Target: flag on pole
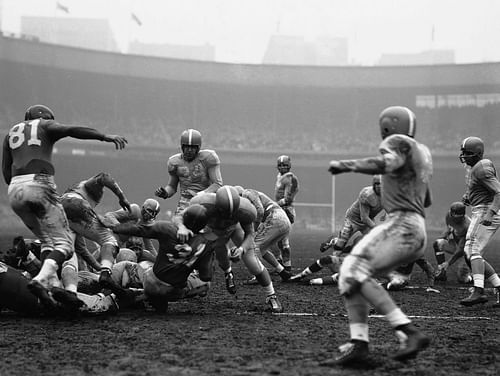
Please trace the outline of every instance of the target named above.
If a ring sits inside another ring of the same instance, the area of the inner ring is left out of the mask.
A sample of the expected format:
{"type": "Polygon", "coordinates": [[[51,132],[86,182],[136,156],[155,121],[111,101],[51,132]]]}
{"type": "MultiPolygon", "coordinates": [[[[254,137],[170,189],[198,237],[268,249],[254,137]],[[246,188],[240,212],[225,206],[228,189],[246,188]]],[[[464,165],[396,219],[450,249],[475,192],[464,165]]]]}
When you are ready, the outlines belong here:
{"type": "Polygon", "coordinates": [[[71,13],[70,12],[68,7],[58,1],[57,3],[56,1],[56,10],[59,10],[67,14],[71,13]]]}
{"type": "Polygon", "coordinates": [[[142,22],[135,13],[131,13],[131,19],[136,23],[137,23],[138,26],[142,26],[142,22]]]}

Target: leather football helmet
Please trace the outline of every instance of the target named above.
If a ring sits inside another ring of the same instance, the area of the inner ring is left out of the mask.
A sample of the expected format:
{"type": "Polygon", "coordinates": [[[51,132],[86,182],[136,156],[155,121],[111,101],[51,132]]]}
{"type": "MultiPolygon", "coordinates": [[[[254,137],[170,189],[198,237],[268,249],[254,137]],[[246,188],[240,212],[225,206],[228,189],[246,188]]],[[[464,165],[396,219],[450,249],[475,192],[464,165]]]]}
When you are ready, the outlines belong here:
{"type": "Polygon", "coordinates": [[[155,220],[160,211],[160,205],[158,201],[154,199],[150,198],[146,199],[141,208],[141,214],[143,219],[147,221],[155,220]]]}
{"type": "Polygon", "coordinates": [[[183,215],[183,224],[190,230],[194,233],[198,233],[200,231],[206,226],[208,221],[207,210],[205,207],[199,204],[194,204],[189,206],[184,210],[183,215]]]}
{"type": "Polygon", "coordinates": [[[180,141],[181,147],[183,154],[183,158],[188,161],[191,161],[195,159],[198,153],[201,148],[202,141],[202,137],[200,132],[194,129],[188,129],[182,132],[180,141]]]}
{"type": "Polygon", "coordinates": [[[46,106],[42,105],[33,105],[28,108],[25,113],[25,121],[32,120],[40,118],[51,120],[55,120],[54,114],[52,110],[46,106]]]}
{"type": "Polygon", "coordinates": [[[215,202],[215,206],[218,212],[226,216],[231,216],[238,211],[240,202],[240,197],[237,189],[232,186],[224,185],[217,190],[216,195],[215,202]]]}
{"type": "Polygon", "coordinates": [[[379,117],[380,132],[383,139],[393,134],[403,134],[413,138],[416,131],[416,116],[409,108],[401,106],[391,106],[382,111],[379,117]]]}
{"type": "Polygon", "coordinates": [[[458,201],[457,202],[453,202],[450,207],[450,213],[451,217],[457,218],[465,216],[466,211],[466,207],[462,202],[458,201]]]}
{"type": "Polygon", "coordinates": [[[475,137],[467,137],[462,141],[461,148],[461,152],[459,158],[461,163],[464,163],[470,166],[474,165],[483,158],[484,150],[484,143],[481,138],[475,137]]]}
{"type": "Polygon", "coordinates": [[[181,135],[180,141],[181,147],[184,146],[197,146],[201,148],[202,141],[202,137],[200,132],[194,129],[188,129],[184,131],[183,131],[181,135]]]}
{"type": "Polygon", "coordinates": [[[282,155],[278,157],[277,162],[277,168],[281,174],[283,174],[290,171],[291,167],[291,158],[287,155],[282,155]]]}

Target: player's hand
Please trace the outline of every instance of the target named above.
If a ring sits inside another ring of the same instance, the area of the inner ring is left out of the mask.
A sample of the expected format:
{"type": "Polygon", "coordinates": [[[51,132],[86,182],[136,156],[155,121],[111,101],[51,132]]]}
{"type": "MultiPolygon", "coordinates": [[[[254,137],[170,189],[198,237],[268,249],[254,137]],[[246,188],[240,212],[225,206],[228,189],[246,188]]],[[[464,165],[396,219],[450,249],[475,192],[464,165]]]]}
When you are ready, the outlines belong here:
{"type": "Polygon", "coordinates": [[[163,187],[158,187],[155,192],[155,196],[159,197],[160,198],[166,199],[168,198],[168,194],[165,188],[163,187]]]}
{"type": "Polygon", "coordinates": [[[126,198],[122,198],[124,199],[120,199],[119,202],[120,206],[125,210],[130,213],[131,212],[131,208],[130,204],[126,198]]]}
{"type": "Polygon", "coordinates": [[[341,161],[332,160],[329,165],[328,171],[333,175],[343,173],[348,171],[345,166],[341,161]]]}
{"type": "Polygon", "coordinates": [[[461,200],[464,205],[469,206],[471,205],[469,204],[471,204],[467,194],[465,194],[463,195],[461,200]]]}
{"type": "Polygon", "coordinates": [[[193,236],[193,232],[185,227],[184,228],[180,227],[177,232],[177,239],[182,242],[185,243],[189,240],[189,238],[193,236]]]}
{"type": "Polygon", "coordinates": [[[126,138],[118,135],[105,135],[103,141],[108,142],[112,142],[114,143],[117,150],[119,150],[124,149],[126,145],[128,142],[126,138]]]}

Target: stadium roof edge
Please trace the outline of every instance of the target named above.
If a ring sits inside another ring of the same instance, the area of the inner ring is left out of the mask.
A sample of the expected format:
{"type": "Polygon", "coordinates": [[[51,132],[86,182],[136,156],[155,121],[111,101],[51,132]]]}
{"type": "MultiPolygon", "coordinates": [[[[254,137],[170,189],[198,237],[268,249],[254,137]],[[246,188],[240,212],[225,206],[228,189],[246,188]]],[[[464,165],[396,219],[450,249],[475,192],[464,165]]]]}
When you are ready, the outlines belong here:
{"type": "Polygon", "coordinates": [[[341,66],[333,67],[236,64],[185,60],[143,56],[91,50],[51,44],[27,38],[14,38],[3,35],[0,38],[0,62],[4,61],[29,65],[33,64],[66,70],[81,71],[109,75],[191,82],[205,82],[236,85],[275,86],[293,86],[319,88],[392,88],[427,87],[431,86],[446,87],[489,85],[500,86],[500,63],[485,63],[421,66],[378,66],[374,67],[356,66],[341,66]]]}

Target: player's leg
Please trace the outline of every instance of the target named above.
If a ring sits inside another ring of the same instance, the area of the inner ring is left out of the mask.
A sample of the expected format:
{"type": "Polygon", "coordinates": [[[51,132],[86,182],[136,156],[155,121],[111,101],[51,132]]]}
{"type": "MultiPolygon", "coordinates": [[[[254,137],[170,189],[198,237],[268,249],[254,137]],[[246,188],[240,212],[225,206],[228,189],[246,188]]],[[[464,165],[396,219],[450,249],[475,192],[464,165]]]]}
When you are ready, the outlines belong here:
{"type": "Polygon", "coordinates": [[[259,227],[254,239],[256,247],[256,254],[260,253],[263,259],[271,265],[280,276],[283,281],[287,281],[291,277],[291,273],[281,264],[278,261],[271,250],[273,247],[277,247],[277,243],[284,240],[289,236],[291,225],[288,218],[282,209],[272,211],[259,227]]]}
{"type": "MultiPolygon", "coordinates": [[[[395,358],[400,360],[415,356],[421,350],[429,345],[429,340],[412,325],[409,319],[394,302],[388,292],[372,278],[373,273],[384,275],[398,265],[408,263],[422,255],[425,248],[426,237],[424,219],[416,213],[396,213],[388,214],[386,221],[375,228],[360,241],[342,263],[340,271],[339,288],[340,293],[348,299],[359,294],[379,312],[385,316],[398,335],[403,332],[407,339],[404,346],[396,353],[395,358]]],[[[362,338],[367,339],[368,335],[364,320],[366,310],[365,306],[359,305],[359,299],[350,308],[350,325],[358,325],[354,331],[358,337],[351,340],[336,360],[338,364],[347,364],[358,361],[367,356],[367,345],[355,345],[362,338]]]]}
{"type": "Polygon", "coordinates": [[[488,207],[474,207],[472,210],[472,216],[470,225],[466,236],[466,240],[464,250],[465,254],[471,265],[474,288],[473,292],[467,297],[461,300],[460,304],[468,306],[487,302],[487,297],[484,293],[485,269],[485,262],[483,256],[484,250],[489,241],[500,225],[500,215],[494,215],[492,225],[486,226],[482,225],[481,223],[488,210],[488,207]]]}
{"type": "Polygon", "coordinates": [[[251,274],[255,276],[258,282],[263,289],[266,295],[266,304],[269,305],[272,312],[277,313],[282,312],[283,308],[276,295],[271,278],[268,271],[262,264],[255,254],[254,246],[244,252],[242,256],[242,260],[245,265],[247,269],[251,274]]]}

